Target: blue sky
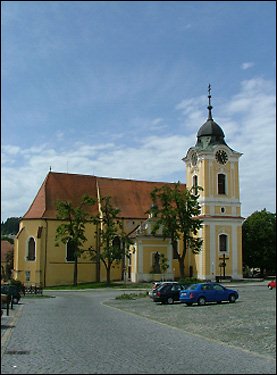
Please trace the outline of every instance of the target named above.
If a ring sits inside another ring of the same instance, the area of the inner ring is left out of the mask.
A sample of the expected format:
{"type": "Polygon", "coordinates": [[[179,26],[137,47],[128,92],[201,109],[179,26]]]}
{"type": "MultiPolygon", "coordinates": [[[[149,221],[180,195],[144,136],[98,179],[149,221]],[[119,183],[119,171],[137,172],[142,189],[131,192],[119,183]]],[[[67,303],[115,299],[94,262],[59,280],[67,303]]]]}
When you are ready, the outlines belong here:
{"type": "Polygon", "coordinates": [[[1,5],[1,74],[2,78],[1,145],[2,162],[1,171],[1,221],[13,216],[24,216],[51,167],[51,171],[154,181],[185,182],[185,166],[182,160],[188,148],[195,145],[197,132],[207,118],[208,84],[212,87],[213,118],[224,130],[226,143],[233,149],[243,153],[240,162],[240,184],[242,211],[244,218],[263,208],[276,212],[276,1],[81,1],[3,1],[1,5]]]}

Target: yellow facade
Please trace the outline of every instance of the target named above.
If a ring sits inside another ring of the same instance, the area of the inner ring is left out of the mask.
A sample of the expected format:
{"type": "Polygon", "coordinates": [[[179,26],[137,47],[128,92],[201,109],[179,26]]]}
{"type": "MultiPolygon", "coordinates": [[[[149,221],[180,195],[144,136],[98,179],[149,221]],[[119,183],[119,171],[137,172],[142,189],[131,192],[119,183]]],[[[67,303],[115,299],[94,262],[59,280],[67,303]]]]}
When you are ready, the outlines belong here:
{"type": "MultiPolygon", "coordinates": [[[[21,222],[20,228],[15,245],[14,270],[14,277],[27,285],[39,285],[48,286],[73,284],[74,262],[68,262],[66,259],[66,244],[60,243],[57,247],[55,244],[56,228],[61,222],[53,220],[28,220],[21,222]],[[35,241],[35,260],[27,260],[28,244],[28,240],[32,237],[35,241]],[[41,235],[37,236],[40,229],[41,235]]],[[[96,264],[90,258],[89,253],[83,253],[78,260],[78,283],[96,282],[96,264]]],[[[95,249],[95,227],[91,224],[87,226],[86,235],[87,241],[84,245],[84,249],[88,249],[91,245],[95,249]]],[[[121,265],[115,264],[111,271],[111,278],[115,280],[120,280],[122,269],[121,265]]],[[[106,271],[104,265],[100,264],[100,281],[106,281],[106,271]]]]}
{"type": "Polygon", "coordinates": [[[196,148],[192,147],[188,152],[184,159],[186,166],[187,187],[192,188],[197,180],[197,185],[204,189],[199,191],[200,196],[199,201],[201,208],[201,213],[200,218],[203,222],[202,229],[203,246],[201,254],[195,256],[196,262],[197,272],[200,278],[207,279],[212,279],[218,276],[230,276],[234,278],[242,278],[242,245],[241,241],[242,231],[241,229],[243,220],[241,216],[240,202],[238,160],[241,154],[229,149],[226,144],[222,145],[214,145],[206,149],[196,148]],[[225,163],[219,163],[216,159],[216,154],[219,149],[225,151],[228,156],[228,161],[225,163]],[[220,236],[226,236],[228,248],[224,252],[220,247],[220,236]],[[224,176],[225,189],[223,193],[219,189],[219,174],[224,176]],[[198,157],[197,163],[193,165],[191,161],[192,155],[196,152],[198,157]],[[225,257],[225,269],[222,267],[223,261],[223,254],[225,257]]]}

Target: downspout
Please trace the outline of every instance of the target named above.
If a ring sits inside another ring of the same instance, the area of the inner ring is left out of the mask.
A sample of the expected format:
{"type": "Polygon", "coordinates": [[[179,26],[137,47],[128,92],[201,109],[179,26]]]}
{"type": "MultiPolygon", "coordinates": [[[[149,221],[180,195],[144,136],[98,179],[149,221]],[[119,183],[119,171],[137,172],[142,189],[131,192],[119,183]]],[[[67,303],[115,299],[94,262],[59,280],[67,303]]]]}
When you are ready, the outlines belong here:
{"type": "Polygon", "coordinates": [[[43,287],[46,287],[46,283],[47,267],[47,254],[48,238],[48,223],[47,219],[45,220],[46,226],[45,241],[45,245],[44,268],[43,285],[43,287]]]}
{"type": "MultiPolygon", "coordinates": [[[[101,223],[100,226],[100,230],[99,228],[99,224],[97,224],[96,227],[96,249],[97,253],[96,268],[96,281],[99,282],[101,281],[101,276],[100,257],[100,237],[101,223]]],[[[100,191],[97,179],[96,177],[96,190],[97,194],[98,210],[102,217],[101,206],[101,202],[100,191]]]]}

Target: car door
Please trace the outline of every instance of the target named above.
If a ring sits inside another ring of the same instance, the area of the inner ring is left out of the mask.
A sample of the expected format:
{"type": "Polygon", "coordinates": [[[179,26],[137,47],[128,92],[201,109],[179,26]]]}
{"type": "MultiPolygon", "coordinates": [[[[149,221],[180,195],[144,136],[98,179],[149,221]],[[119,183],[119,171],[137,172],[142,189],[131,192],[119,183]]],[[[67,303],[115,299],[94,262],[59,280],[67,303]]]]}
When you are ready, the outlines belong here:
{"type": "Polygon", "coordinates": [[[179,301],[179,293],[182,288],[181,289],[181,285],[175,284],[173,284],[171,288],[172,297],[175,301],[179,301]]]}
{"type": "Polygon", "coordinates": [[[214,295],[214,291],[211,285],[209,284],[204,284],[201,286],[201,290],[202,294],[205,298],[207,302],[211,302],[214,301],[215,296],[214,295]]]}
{"type": "Polygon", "coordinates": [[[214,301],[218,301],[216,302],[227,300],[227,294],[224,287],[222,285],[218,284],[214,284],[212,287],[213,289],[214,301]]]}

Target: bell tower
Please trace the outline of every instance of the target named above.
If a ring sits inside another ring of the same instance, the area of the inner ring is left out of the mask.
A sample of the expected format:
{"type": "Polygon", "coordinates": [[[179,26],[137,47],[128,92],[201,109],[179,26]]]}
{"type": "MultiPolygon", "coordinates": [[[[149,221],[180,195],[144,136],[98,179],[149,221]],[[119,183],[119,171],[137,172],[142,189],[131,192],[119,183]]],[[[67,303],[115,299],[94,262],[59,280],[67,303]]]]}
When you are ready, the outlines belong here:
{"type": "Polygon", "coordinates": [[[199,278],[204,280],[209,279],[214,280],[216,276],[223,277],[229,276],[234,279],[238,279],[242,278],[242,224],[239,179],[239,158],[243,155],[229,147],[225,141],[225,135],[222,129],[214,120],[212,116],[211,93],[211,87],[209,84],[208,91],[208,119],[200,128],[197,134],[197,140],[195,146],[189,148],[186,155],[182,160],[186,163],[186,184],[188,189],[193,188],[202,187],[198,190],[199,198],[199,203],[201,207],[201,214],[199,218],[203,221],[201,232],[203,243],[202,250],[199,254],[194,256],[194,274],[199,278]]]}

